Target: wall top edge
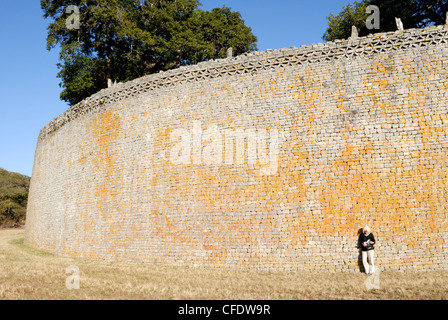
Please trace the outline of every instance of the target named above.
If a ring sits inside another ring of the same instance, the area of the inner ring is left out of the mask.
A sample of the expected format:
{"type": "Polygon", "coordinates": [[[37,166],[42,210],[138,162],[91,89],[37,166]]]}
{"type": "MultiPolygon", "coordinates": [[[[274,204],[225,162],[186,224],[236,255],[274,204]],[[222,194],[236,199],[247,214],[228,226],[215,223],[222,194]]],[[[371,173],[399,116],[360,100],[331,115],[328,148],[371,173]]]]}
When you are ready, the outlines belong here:
{"type": "Polygon", "coordinates": [[[346,58],[363,57],[391,51],[404,50],[410,48],[418,48],[448,43],[448,26],[433,26],[420,29],[409,29],[401,31],[371,34],[367,36],[352,39],[338,40],[333,42],[319,43],[297,47],[286,48],[247,53],[232,58],[222,59],[217,59],[158,73],[149,75],[124,83],[117,84],[110,88],[104,89],[75,105],[42,128],[38,140],[42,140],[66,124],[82,115],[116,102],[150,91],[175,86],[180,84],[240,74],[254,74],[260,71],[269,70],[290,66],[307,64],[346,58]]]}

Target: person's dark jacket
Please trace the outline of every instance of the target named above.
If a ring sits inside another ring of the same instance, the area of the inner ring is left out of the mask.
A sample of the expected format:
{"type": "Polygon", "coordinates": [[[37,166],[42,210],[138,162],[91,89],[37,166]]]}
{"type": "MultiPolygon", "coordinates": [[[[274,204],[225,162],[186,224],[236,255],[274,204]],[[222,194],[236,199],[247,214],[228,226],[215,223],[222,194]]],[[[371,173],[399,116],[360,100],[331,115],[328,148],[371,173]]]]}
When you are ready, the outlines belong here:
{"type": "Polygon", "coordinates": [[[375,249],[373,244],[368,244],[367,247],[363,246],[363,243],[367,242],[367,240],[370,240],[370,242],[376,242],[374,237],[372,233],[371,233],[367,236],[363,233],[360,234],[358,241],[358,245],[362,250],[363,251],[367,251],[375,249]]]}

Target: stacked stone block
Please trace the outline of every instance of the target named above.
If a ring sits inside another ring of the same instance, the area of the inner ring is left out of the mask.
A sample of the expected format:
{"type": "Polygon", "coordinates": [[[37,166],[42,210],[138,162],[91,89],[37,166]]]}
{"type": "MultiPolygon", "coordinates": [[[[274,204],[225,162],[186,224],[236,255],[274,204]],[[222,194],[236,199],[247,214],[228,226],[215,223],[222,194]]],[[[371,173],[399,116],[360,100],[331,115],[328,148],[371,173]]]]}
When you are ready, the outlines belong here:
{"type": "Polygon", "coordinates": [[[447,72],[448,30],[442,26],[375,35],[344,41],[248,54],[233,58],[213,61],[141,78],[103,91],[73,107],[43,128],[38,139],[27,214],[26,244],[58,254],[104,260],[207,267],[279,271],[359,271],[358,229],[369,224],[377,239],[377,264],[384,270],[447,270],[448,246],[447,202],[448,112],[446,101],[448,90],[447,72]]]}

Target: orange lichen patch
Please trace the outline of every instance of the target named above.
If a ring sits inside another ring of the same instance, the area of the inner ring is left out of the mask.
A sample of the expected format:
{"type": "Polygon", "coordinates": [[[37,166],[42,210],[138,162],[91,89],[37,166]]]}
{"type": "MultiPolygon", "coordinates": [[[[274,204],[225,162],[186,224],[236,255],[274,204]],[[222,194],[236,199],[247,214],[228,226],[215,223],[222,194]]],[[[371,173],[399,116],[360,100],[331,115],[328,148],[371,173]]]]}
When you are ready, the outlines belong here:
{"type": "Polygon", "coordinates": [[[116,163],[117,154],[113,150],[113,144],[118,138],[120,130],[120,119],[112,108],[105,113],[96,117],[92,121],[92,138],[95,141],[96,151],[95,157],[92,157],[92,161],[95,167],[105,172],[107,177],[109,177],[113,175],[114,164],[116,163]]]}
{"type": "MultiPolygon", "coordinates": [[[[110,238],[112,242],[109,250],[109,254],[113,255],[119,247],[127,247],[129,239],[116,239],[126,225],[126,216],[130,213],[131,207],[126,205],[121,197],[120,188],[123,188],[122,169],[118,162],[120,156],[116,143],[120,137],[121,129],[121,121],[117,111],[113,108],[110,109],[92,119],[91,128],[91,136],[93,149],[89,158],[92,164],[93,174],[98,175],[101,179],[95,185],[95,202],[97,210],[101,214],[107,229],[106,233],[110,238]]],[[[81,216],[82,223],[88,230],[93,223],[94,218],[85,214],[81,216]]],[[[100,239],[91,238],[92,243],[100,239]]]]}
{"type": "Polygon", "coordinates": [[[308,121],[307,121],[306,125],[310,130],[311,128],[311,126],[315,119],[315,116],[312,114],[311,113],[308,117],[308,121]]]}

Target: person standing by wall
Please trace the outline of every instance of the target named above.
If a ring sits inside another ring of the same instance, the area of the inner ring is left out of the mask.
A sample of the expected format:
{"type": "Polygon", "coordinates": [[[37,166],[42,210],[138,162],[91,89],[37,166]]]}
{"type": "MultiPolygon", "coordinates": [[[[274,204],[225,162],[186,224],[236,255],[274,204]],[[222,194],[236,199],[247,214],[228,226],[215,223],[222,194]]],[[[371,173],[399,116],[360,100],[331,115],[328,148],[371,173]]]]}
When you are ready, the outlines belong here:
{"type": "Polygon", "coordinates": [[[374,248],[375,240],[374,235],[370,232],[370,228],[367,226],[365,226],[362,231],[360,235],[358,240],[358,244],[362,251],[362,260],[365,272],[367,274],[375,272],[374,259],[374,248]]]}

